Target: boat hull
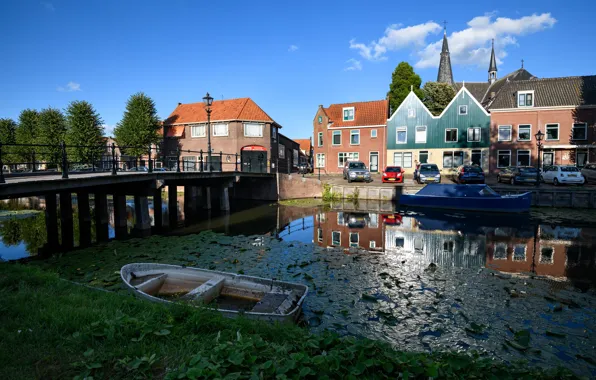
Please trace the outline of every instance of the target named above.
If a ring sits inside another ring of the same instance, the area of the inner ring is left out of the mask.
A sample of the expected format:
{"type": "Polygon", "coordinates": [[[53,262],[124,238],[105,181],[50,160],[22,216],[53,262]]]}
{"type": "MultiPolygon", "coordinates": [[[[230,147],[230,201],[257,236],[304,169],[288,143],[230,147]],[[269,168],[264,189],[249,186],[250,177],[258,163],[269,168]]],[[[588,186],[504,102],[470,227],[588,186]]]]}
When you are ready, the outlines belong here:
{"type": "Polygon", "coordinates": [[[451,209],[471,211],[513,213],[520,213],[529,211],[531,204],[531,192],[512,196],[494,197],[447,197],[427,195],[407,194],[402,194],[399,200],[400,206],[417,207],[440,209],[451,209]]]}
{"type": "Polygon", "coordinates": [[[196,268],[165,264],[147,263],[132,263],[121,267],[121,277],[126,287],[138,297],[151,301],[169,304],[177,302],[153,295],[141,290],[139,285],[135,285],[131,283],[136,278],[146,276],[157,276],[165,274],[176,280],[182,289],[185,283],[189,284],[194,282],[200,284],[215,278],[222,280],[223,286],[257,292],[267,292],[280,291],[295,292],[299,297],[291,309],[281,314],[234,310],[204,306],[209,309],[215,310],[226,317],[235,318],[241,315],[247,318],[276,322],[295,322],[300,315],[303,302],[308,292],[308,287],[304,285],[257,277],[229,273],[196,268]]]}

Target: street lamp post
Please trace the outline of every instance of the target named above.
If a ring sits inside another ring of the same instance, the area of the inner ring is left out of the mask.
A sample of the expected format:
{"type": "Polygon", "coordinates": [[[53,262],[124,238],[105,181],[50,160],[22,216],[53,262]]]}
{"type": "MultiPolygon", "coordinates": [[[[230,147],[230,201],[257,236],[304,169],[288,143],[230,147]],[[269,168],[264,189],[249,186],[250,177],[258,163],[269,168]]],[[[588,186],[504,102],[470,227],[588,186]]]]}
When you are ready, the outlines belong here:
{"type": "Polygon", "coordinates": [[[212,158],[211,154],[212,150],[211,145],[211,124],[210,122],[211,106],[213,102],[213,98],[207,93],[205,97],[203,97],[203,101],[205,105],[205,109],[207,114],[207,126],[208,148],[208,171],[211,172],[211,168],[212,158]]]}
{"type": "Polygon", "coordinates": [[[537,147],[537,154],[538,158],[537,163],[537,175],[536,186],[539,187],[540,185],[541,175],[540,171],[541,161],[541,151],[543,144],[542,145],[542,140],[544,136],[544,133],[540,130],[538,130],[538,131],[535,135],[537,147]]]}

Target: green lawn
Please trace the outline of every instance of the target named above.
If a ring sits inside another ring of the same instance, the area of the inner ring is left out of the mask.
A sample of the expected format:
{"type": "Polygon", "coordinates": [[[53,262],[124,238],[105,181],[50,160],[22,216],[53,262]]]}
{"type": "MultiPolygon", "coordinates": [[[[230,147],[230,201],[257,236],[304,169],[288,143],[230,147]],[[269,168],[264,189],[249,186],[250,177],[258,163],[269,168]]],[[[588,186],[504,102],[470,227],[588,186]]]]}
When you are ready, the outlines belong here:
{"type": "Polygon", "coordinates": [[[166,306],[138,300],[128,295],[91,289],[60,279],[54,274],[35,267],[3,263],[0,267],[0,379],[69,378],[127,378],[255,378],[399,378],[461,378],[515,379],[526,378],[560,379],[574,376],[553,372],[545,373],[519,365],[507,365],[471,356],[399,352],[384,343],[364,339],[342,338],[330,334],[312,335],[305,329],[291,325],[272,325],[254,321],[225,319],[211,311],[183,306],[166,306]]]}

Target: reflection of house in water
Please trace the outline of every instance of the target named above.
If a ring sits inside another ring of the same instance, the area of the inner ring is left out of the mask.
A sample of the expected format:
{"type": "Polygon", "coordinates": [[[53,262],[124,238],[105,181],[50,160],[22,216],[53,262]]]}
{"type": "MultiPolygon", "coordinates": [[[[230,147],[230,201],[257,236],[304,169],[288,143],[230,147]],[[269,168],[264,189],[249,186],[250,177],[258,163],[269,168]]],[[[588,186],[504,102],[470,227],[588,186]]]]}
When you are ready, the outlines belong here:
{"type": "Polygon", "coordinates": [[[320,246],[325,247],[361,248],[366,250],[383,251],[383,230],[382,225],[379,220],[379,214],[354,211],[355,212],[341,211],[322,212],[321,210],[315,217],[314,242],[320,246]]]}
{"type": "Polygon", "coordinates": [[[481,235],[463,234],[459,231],[443,229],[427,229],[416,218],[403,216],[401,226],[385,226],[385,248],[387,252],[393,252],[413,260],[415,266],[425,267],[431,263],[447,267],[460,267],[471,268],[484,266],[486,239],[481,235]]]}

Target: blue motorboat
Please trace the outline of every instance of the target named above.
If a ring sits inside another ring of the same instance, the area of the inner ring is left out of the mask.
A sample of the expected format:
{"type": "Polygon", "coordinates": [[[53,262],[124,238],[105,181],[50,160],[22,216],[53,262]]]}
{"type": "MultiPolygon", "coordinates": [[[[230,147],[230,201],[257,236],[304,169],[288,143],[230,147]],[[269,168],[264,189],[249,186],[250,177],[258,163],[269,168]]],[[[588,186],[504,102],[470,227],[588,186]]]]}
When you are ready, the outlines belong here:
{"type": "Polygon", "coordinates": [[[429,184],[415,194],[401,194],[399,200],[400,206],[419,207],[438,209],[451,209],[471,211],[520,213],[529,211],[531,204],[531,192],[513,195],[501,195],[497,193],[487,185],[471,185],[429,184]]]}

